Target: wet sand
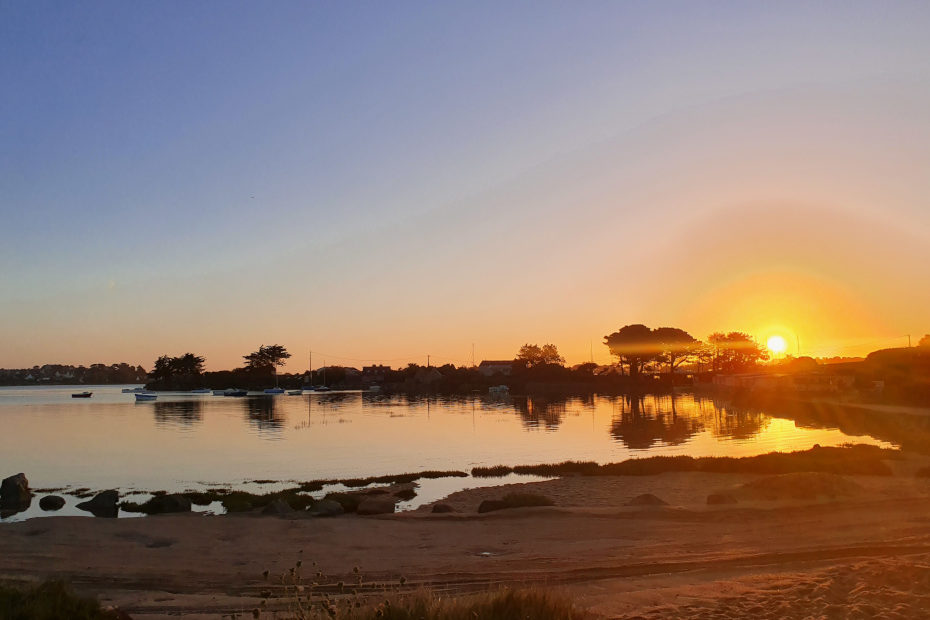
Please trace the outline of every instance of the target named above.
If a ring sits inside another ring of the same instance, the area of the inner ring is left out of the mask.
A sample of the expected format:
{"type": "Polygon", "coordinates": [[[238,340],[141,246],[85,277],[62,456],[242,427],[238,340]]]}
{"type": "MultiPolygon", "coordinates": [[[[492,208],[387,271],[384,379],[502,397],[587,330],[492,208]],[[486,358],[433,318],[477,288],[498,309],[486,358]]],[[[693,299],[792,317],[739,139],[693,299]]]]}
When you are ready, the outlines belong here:
{"type": "Polygon", "coordinates": [[[0,576],[27,580],[61,577],[140,618],[178,617],[212,618],[253,609],[268,586],[261,574],[266,569],[278,575],[302,559],[305,574],[320,568],[330,583],[353,580],[353,567],[359,566],[366,588],[377,590],[405,576],[407,587],[427,586],[460,593],[500,585],[539,585],[560,589],[590,610],[607,618],[714,617],[722,618],[919,617],[930,604],[930,481],[912,475],[927,459],[890,462],[896,475],[842,477],[860,488],[850,496],[802,500],[741,497],[738,504],[707,506],[706,495],[719,491],[739,493],[740,486],[766,477],[734,474],[674,473],[638,477],[566,478],[512,487],[549,496],[557,506],[476,514],[481,499],[498,498],[514,488],[483,488],[457,493],[444,500],[459,512],[434,516],[427,509],[383,517],[284,518],[249,515],[210,516],[180,515],[114,520],[71,517],[46,518],[0,526],[0,576]],[[627,507],[628,500],[642,493],[653,493],[670,505],[655,507],[627,507]]]}

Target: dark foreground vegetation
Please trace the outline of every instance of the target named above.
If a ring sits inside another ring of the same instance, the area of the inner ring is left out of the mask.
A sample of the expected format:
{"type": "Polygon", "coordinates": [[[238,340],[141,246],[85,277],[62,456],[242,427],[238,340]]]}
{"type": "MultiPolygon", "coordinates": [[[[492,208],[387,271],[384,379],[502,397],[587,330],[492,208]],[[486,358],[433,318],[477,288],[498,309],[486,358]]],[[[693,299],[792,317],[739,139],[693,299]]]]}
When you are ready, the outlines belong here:
{"type": "Polygon", "coordinates": [[[334,603],[324,607],[315,607],[294,614],[300,620],[519,620],[523,619],[542,620],[582,620],[592,617],[588,613],[577,608],[568,600],[539,588],[522,590],[503,590],[491,593],[454,597],[442,596],[426,591],[404,596],[396,595],[374,605],[341,605],[334,603]]]}
{"type": "MultiPolygon", "coordinates": [[[[222,488],[203,491],[190,491],[179,494],[195,505],[206,506],[214,502],[220,502],[227,512],[244,512],[266,507],[277,501],[284,501],[292,510],[306,510],[319,502],[307,494],[320,491],[327,486],[340,484],[346,487],[359,489],[375,484],[396,485],[412,483],[420,479],[432,479],[458,477],[469,477],[466,472],[455,470],[442,471],[428,470],[422,472],[375,476],[363,478],[315,480],[301,483],[297,486],[262,494],[222,488]]],[[[350,513],[355,512],[363,499],[372,492],[355,491],[357,492],[329,492],[324,499],[334,501],[340,504],[345,512],[350,513]]],[[[124,501],[119,505],[121,509],[128,512],[139,512],[147,514],[161,513],[159,497],[166,495],[165,491],[157,491],[153,498],[143,503],[124,501]]],[[[406,489],[397,491],[397,499],[406,500],[412,499],[411,491],[406,489]]]]}
{"type": "Polygon", "coordinates": [[[0,620],[121,620],[129,618],[125,613],[112,610],[103,610],[95,599],[78,596],[67,584],[60,581],[49,581],[36,586],[28,586],[5,584],[0,584],[0,620]]]}
{"type": "Polygon", "coordinates": [[[474,477],[500,477],[513,473],[517,474],[555,477],[573,475],[594,476],[649,475],[671,472],[745,473],[769,475],[802,472],[819,472],[852,475],[891,475],[892,471],[882,460],[900,458],[899,451],[859,444],[839,447],[824,447],[816,446],[808,450],[785,453],[776,452],[747,457],[720,457],[660,456],[638,459],[631,459],[618,463],[600,464],[593,462],[568,461],[554,464],[482,467],[473,468],[471,472],[474,477]]]}

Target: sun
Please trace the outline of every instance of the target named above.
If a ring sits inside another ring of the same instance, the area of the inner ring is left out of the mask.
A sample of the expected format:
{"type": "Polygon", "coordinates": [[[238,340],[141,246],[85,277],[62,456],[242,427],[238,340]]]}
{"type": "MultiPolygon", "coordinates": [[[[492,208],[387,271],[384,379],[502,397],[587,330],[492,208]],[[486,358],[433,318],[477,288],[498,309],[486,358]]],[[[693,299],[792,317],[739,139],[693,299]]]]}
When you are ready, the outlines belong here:
{"type": "Polygon", "coordinates": [[[787,343],[784,337],[777,335],[772,335],[767,342],[767,348],[776,355],[780,355],[786,352],[787,348],[787,343]]]}

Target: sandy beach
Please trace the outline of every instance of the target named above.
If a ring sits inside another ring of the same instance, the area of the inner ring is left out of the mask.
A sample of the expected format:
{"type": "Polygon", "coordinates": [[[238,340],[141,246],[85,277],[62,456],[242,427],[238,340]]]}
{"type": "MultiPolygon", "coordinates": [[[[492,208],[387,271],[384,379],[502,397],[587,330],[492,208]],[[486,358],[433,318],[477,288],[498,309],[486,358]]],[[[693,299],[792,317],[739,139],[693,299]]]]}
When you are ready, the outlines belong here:
{"type": "MultiPolygon", "coordinates": [[[[930,570],[930,481],[913,475],[928,459],[912,457],[889,462],[894,476],[797,475],[780,485],[769,475],[670,473],[648,476],[569,477],[542,482],[462,491],[442,500],[457,512],[433,515],[428,506],[414,512],[374,517],[309,518],[302,514],[282,518],[254,515],[199,516],[191,514],[129,519],[52,517],[5,525],[0,530],[0,575],[7,579],[62,578],[139,618],[185,617],[208,618],[251,611],[261,600],[263,591],[280,592],[261,577],[264,570],[280,575],[301,559],[303,566],[326,573],[321,583],[353,582],[353,567],[359,567],[365,593],[405,580],[405,589],[427,586],[441,591],[466,592],[500,586],[538,585],[558,589],[597,615],[610,618],[709,617],[729,618],[916,617],[927,607],[930,570]],[[515,490],[544,494],[556,505],[477,514],[479,503],[515,490]],[[631,499],[649,492],[668,505],[629,506],[631,499]],[[738,503],[707,506],[708,493],[733,494],[738,503]],[[804,487],[847,495],[795,497],[804,487]]],[[[286,603],[273,597],[268,608],[286,603]]]]}

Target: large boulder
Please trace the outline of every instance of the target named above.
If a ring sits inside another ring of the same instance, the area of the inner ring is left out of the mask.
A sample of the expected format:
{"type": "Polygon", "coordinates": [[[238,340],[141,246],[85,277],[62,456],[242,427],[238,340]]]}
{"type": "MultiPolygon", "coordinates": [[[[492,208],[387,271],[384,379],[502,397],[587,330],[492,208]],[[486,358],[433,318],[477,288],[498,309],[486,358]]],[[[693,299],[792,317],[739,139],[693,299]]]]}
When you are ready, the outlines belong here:
{"type": "Polygon", "coordinates": [[[151,515],[158,514],[186,512],[190,512],[192,505],[190,499],[182,495],[174,494],[168,495],[156,495],[144,504],[145,512],[151,515]]]}
{"type": "Polygon", "coordinates": [[[324,499],[315,503],[308,508],[308,512],[311,516],[318,517],[325,517],[338,516],[344,514],[345,511],[341,503],[332,500],[324,499]]]}
{"type": "Polygon", "coordinates": [[[20,473],[3,479],[0,485],[0,508],[9,509],[18,509],[30,503],[31,495],[27,478],[23,473],[20,473]]]}
{"type": "Polygon", "coordinates": [[[456,512],[454,508],[448,504],[442,503],[438,503],[440,504],[435,504],[432,508],[432,513],[449,513],[456,512]]]}
{"type": "Polygon", "coordinates": [[[116,518],[118,514],[118,507],[119,495],[116,490],[108,490],[97,494],[90,500],[77,504],[77,508],[90,512],[96,517],[116,518]]]}
{"type": "Polygon", "coordinates": [[[56,511],[62,508],[65,504],[64,498],[54,495],[48,495],[41,498],[39,502],[40,508],[45,511],[56,511]]]}
{"type": "Polygon", "coordinates": [[[276,499],[264,507],[261,511],[263,515],[274,515],[281,516],[294,513],[293,508],[285,501],[281,499],[276,499]]]}
{"type": "Polygon", "coordinates": [[[393,513],[395,510],[395,504],[396,498],[380,495],[367,497],[359,503],[358,507],[356,512],[361,515],[376,515],[393,513]]]}

